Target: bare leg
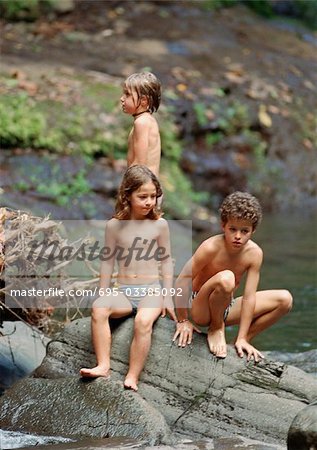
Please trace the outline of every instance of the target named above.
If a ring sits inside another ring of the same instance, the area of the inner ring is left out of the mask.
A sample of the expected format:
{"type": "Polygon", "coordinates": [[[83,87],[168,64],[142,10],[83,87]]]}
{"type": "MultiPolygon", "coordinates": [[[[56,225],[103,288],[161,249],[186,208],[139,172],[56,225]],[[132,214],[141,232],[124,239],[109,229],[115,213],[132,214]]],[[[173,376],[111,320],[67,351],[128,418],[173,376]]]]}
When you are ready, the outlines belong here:
{"type": "Polygon", "coordinates": [[[87,368],[82,368],[80,371],[80,376],[93,378],[100,377],[110,378],[110,360],[111,338],[111,333],[109,323],[109,317],[118,318],[131,314],[132,308],[129,301],[124,297],[120,303],[120,305],[116,305],[116,309],[112,309],[109,299],[104,300],[103,298],[97,299],[92,310],[92,318],[91,322],[92,332],[92,339],[97,361],[97,365],[91,369],[87,368]],[[102,305],[108,303],[107,307],[102,305]]]}
{"type": "MultiPolygon", "coordinates": [[[[247,338],[249,342],[258,334],[275,323],[284,315],[290,311],[292,307],[292,297],[289,291],[285,290],[267,290],[265,291],[260,291],[256,293],[256,302],[254,314],[254,318],[251,324],[247,338]]],[[[239,324],[240,320],[242,298],[240,297],[236,299],[234,304],[230,310],[225,324],[229,326],[232,325],[239,324]]]]}
{"type": "Polygon", "coordinates": [[[146,359],[150,350],[152,331],[154,321],[158,318],[161,313],[161,307],[157,308],[153,307],[141,307],[138,312],[135,318],[134,332],[134,336],[131,344],[130,351],[129,370],[124,381],[124,387],[138,391],[138,382],[140,374],[144,367],[146,359]]]}
{"type": "Polygon", "coordinates": [[[195,322],[199,325],[209,325],[207,340],[210,351],[216,356],[220,358],[225,358],[227,354],[227,350],[225,336],[224,311],[230,303],[235,284],[235,278],[233,272],[226,270],[217,274],[205,283],[193,303],[192,312],[192,316],[195,322]]]}

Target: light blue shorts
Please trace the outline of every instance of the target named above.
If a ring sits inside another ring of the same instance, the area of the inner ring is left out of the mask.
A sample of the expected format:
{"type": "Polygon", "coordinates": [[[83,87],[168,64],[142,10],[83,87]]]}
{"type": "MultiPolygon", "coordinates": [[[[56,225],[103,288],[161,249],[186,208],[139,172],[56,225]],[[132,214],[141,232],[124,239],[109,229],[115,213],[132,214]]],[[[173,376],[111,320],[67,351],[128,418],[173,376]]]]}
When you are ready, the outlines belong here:
{"type": "Polygon", "coordinates": [[[153,295],[154,290],[157,289],[161,290],[160,284],[144,285],[122,285],[118,284],[118,291],[124,294],[131,304],[133,312],[136,313],[139,305],[140,301],[150,293],[153,295]]]}

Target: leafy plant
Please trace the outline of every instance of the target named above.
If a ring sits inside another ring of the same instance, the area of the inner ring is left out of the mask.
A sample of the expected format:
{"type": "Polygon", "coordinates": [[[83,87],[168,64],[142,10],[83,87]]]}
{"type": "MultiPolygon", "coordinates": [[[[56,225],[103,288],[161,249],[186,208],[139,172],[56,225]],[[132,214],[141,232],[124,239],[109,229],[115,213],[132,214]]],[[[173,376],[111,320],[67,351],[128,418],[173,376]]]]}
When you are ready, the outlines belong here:
{"type": "Polygon", "coordinates": [[[44,134],[46,129],[46,120],[40,113],[36,111],[36,107],[35,102],[30,99],[25,93],[21,93],[15,96],[11,95],[4,95],[0,96],[0,137],[2,146],[7,147],[11,147],[20,145],[24,147],[31,146],[38,137],[40,135],[44,134]]]}
{"type": "Polygon", "coordinates": [[[0,2],[0,11],[4,18],[11,20],[34,20],[39,17],[41,11],[45,10],[49,10],[55,0],[8,0],[0,2]]]}
{"type": "Polygon", "coordinates": [[[232,135],[237,133],[246,128],[250,128],[250,118],[248,109],[246,105],[242,103],[236,100],[224,108],[221,104],[216,104],[212,107],[217,115],[216,121],[218,126],[224,134],[228,135],[232,135]]]}
{"type": "Polygon", "coordinates": [[[67,204],[71,198],[75,197],[79,197],[90,192],[90,187],[87,181],[85,171],[81,170],[67,183],[61,182],[57,179],[53,179],[46,183],[41,183],[37,186],[37,190],[39,193],[53,197],[58,205],[63,206],[67,204]]]}
{"type": "Polygon", "coordinates": [[[235,5],[239,0],[204,0],[203,5],[204,8],[208,10],[215,10],[223,8],[231,7],[235,5]]]}
{"type": "Polygon", "coordinates": [[[200,127],[203,127],[207,125],[208,123],[208,119],[206,113],[206,107],[204,103],[200,102],[195,102],[193,106],[193,107],[196,117],[197,122],[200,127]]]}

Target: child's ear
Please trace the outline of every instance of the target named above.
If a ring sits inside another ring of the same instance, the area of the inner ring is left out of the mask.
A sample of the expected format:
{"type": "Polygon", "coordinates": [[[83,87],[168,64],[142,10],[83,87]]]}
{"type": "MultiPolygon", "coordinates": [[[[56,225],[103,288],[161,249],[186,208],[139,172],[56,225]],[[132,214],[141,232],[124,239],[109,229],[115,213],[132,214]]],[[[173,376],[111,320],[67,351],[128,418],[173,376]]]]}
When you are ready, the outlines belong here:
{"type": "Polygon", "coordinates": [[[225,222],[221,222],[221,227],[223,231],[224,231],[224,230],[226,223],[225,222]]]}
{"type": "Polygon", "coordinates": [[[141,98],[141,106],[143,107],[147,107],[149,103],[148,100],[148,98],[144,95],[142,95],[141,98]]]}

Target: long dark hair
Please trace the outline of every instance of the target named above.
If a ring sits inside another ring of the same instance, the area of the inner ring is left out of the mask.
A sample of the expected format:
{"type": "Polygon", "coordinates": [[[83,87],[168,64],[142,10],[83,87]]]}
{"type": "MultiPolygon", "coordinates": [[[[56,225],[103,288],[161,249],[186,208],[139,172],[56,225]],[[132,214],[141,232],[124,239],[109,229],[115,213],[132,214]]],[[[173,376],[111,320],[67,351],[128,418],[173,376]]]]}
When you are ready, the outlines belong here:
{"type": "MultiPolygon", "coordinates": [[[[143,165],[133,165],[128,168],[125,173],[119,189],[116,204],[114,218],[121,220],[129,220],[131,217],[131,213],[130,198],[132,193],[141,187],[144,183],[152,182],[156,189],[156,197],[158,198],[162,195],[162,191],[160,183],[154,173],[147,167],[143,165]]],[[[162,216],[162,212],[158,210],[157,205],[147,214],[146,218],[153,220],[157,220],[162,216]]]]}

